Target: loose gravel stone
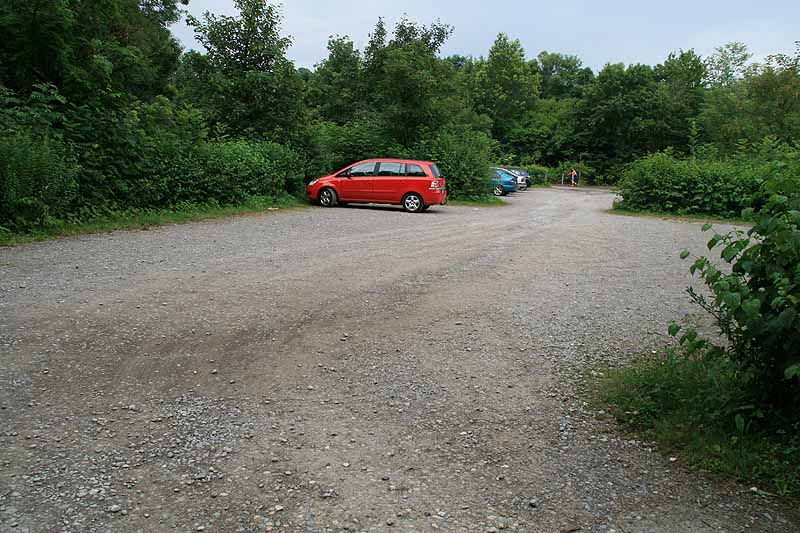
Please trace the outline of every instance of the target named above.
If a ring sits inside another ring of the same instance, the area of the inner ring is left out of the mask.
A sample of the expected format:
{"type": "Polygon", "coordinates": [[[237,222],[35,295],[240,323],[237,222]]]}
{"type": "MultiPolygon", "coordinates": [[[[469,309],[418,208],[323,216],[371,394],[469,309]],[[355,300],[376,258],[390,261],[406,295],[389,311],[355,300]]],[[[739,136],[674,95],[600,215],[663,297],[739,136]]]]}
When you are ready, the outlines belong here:
{"type": "Polygon", "coordinates": [[[674,319],[706,324],[683,290],[692,280],[678,254],[683,248],[705,249],[701,224],[608,214],[614,195],[610,191],[550,189],[514,194],[504,209],[437,207],[416,216],[388,207],[312,208],[135,231],[83,236],[0,249],[0,486],[0,529],[23,527],[31,531],[382,531],[486,531],[551,532],[579,526],[581,532],[798,531],[798,511],[779,500],[687,471],[635,436],[622,434],[581,392],[607,369],[660,349],[669,341],[665,327],[674,319]]]}

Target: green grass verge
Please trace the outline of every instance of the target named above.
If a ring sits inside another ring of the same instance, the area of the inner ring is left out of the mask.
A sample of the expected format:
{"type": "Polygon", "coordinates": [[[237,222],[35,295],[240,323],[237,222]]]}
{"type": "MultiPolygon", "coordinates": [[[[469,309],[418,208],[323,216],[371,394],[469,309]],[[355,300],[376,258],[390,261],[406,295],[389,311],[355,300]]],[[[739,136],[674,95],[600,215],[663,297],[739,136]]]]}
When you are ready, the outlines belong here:
{"type": "Polygon", "coordinates": [[[752,225],[752,221],[740,218],[728,218],[711,215],[697,214],[681,214],[666,212],[655,211],[633,210],[620,207],[615,201],[614,206],[606,211],[608,213],[623,216],[642,217],[687,222],[706,222],[748,226],[752,225]]]}
{"type": "Polygon", "coordinates": [[[743,405],[738,396],[735,370],[726,360],[702,354],[686,356],[671,350],[664,355],[642,359],[626,368],[611,370],[598,385],[597,398],[626,430],[634,432],[642,439],[654,442],[662,452],[675,456],[691,467],[750,484],[765,493],[791,497],[800,497],[800,427],[788,425],[778,428],[767,428],[762,414],[750,406],[743,405]]]}
{"type": "Polygon", "coordinates": [[[501,198],[503,197],[487,196],[485,197],[476,197],[448,200],[448,205],[463,206],[490,207],[497,207],[510,205],[501,198]]]}
{"type": "Polygon", "coordinates": [[[308,205],[294,197],[275,198],[253,197],[238,205],[224,206],[213,204],[192,204],[175,208],[117,212],[97,217],[87,221],[77,222],[56,221],[47,227],[39,228],[28,233],[17,234],[0,231],[0,246],[11,246],[19,244],[56,239],[65,236],[108,232],[123,229],[145,229],[156,226],[185,223],[209,219],[215,219],[257,213],[276,208],[295,208],[308,205]]]}

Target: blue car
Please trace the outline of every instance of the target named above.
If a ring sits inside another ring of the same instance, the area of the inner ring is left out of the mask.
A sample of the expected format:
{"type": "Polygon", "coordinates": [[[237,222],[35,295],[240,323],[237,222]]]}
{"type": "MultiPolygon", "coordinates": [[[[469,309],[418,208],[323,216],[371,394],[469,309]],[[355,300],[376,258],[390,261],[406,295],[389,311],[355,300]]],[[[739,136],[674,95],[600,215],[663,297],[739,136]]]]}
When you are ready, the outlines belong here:
{"type": "Polygon", "coordinates": [[[517,177],[503,169],[493,168],[492,173],[493,194],[496,196],[503,196],[509,193],[517,190],[517,177]]]}

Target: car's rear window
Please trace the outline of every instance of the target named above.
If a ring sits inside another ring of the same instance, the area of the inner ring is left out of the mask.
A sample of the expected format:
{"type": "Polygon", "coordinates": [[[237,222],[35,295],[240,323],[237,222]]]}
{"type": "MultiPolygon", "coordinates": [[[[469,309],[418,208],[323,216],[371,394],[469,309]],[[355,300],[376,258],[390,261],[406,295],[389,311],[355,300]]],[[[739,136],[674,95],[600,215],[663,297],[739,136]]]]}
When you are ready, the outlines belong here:
{"type": "Polygon", "coordinates": [[[426,174],[421,166],[413,164],[407,164],[406,169],[406,175],[412,177],[422,177],[426,176],[426,174]]]}
{"type": "Polygon", "coordinates": [[[432,164],[431,163],[430,168],[434,177],[437,178],[441,177],[441,173],[436,164],[432,164]]]}

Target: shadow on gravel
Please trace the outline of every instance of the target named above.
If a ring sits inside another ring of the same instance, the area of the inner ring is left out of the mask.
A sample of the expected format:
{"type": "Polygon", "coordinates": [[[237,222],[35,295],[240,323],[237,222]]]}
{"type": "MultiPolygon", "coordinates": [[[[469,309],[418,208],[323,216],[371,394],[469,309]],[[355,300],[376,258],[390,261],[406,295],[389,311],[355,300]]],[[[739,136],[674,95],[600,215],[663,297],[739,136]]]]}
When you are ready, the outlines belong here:
{"type": "MultiPolygon", "coordinates": [[[[336,209],[357,210],[382,211],[400,213],[405,213],[404,209],[400,206],[375,204],[365,204],[351,205],[349,204],[344,206],[340,205],[336,209]]],[[[444,206],[432,206],[430,209],[422,213],[415,213],[419,215],[428,215],[445,214],[444,206]]]]}

